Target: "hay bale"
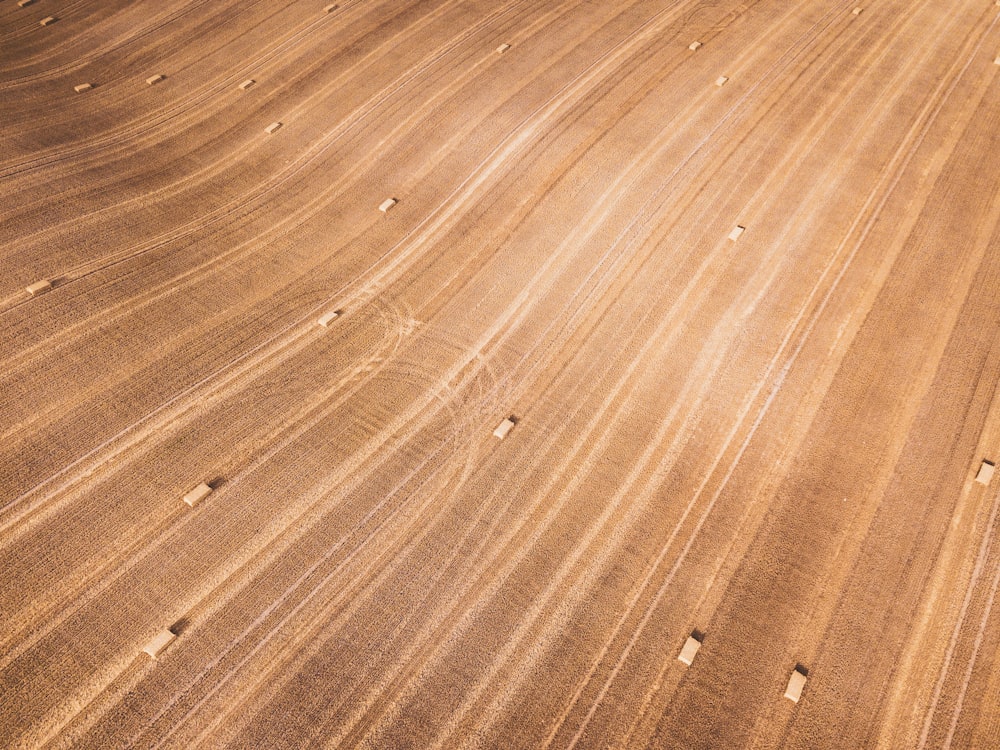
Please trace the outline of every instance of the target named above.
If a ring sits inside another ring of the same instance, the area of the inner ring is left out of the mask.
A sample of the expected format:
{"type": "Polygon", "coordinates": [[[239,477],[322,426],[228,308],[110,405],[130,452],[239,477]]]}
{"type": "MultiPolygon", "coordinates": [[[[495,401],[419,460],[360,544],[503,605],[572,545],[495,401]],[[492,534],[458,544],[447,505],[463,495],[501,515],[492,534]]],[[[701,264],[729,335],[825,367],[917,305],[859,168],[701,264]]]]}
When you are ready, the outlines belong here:
{"type": "Polygon", "coordinates": [[[159,656],[177,637],[173,632],[168,629],[162,631],[155,636],[142,650],[153,659],[157,659],[159,656]]]}
{"type": "Polygon", "coordinates": [[[183,502],[193,507],[210,494],[213,490],[211,486],[206,483],[202,483],[188,492],[183,498],[183,502]]]}
{"type": "Polygon", "coordinates": [[[796,666],[789,679],[784,696],[786,698],[796,703],[798,702],[807,679],[806,675],[800,666],[796,666]]]}
{"type": "Polygon", "coordinates": [[[53,283],[49,280],[41,280],[26,287],[28,294],[33,297],[43,293],[51,289],[53,283]]]}
{"type": "Polygon", "coordinates": [[[57,21],[57,18],[50,16],[41,20],[40,23],[41,26],[48,26],[57,21]]]}
{"type": "Polygon", "coordinates": [[[273,122],[264,129],[267,134],[272,134],[282,127],[282,122],[273,122]]]}
{"type": "Polygon", "coordinates": [[[33,0],[19,0],[18,5],[18,7],[25,7],[33,3],[35,1],[33,0]]]}
{"type": "Polygon", "coordinates": [[[165,76],[161,74],[157,74],[146,79],[146,83],[149,85],[154,85],[164,80],[165,80],[165,76]]]}
{"type": "Polygon", "coordinates": [[[728,240],[734,241],[738,240],[740,236],[744,233],[745,227],[741,225],[737,225],[730,233],[728,236],[728,240]]]}
{"type": "Polygon", "coordinates": [[[386,213],[397,204],[398,201],[394,198],[389,198],[382,202],[379,207],[379,211],[386,213]]]}
{"type": "Polygon", "coordinates": [[[339,317],[341,311],[332,311],[321,316],[317,321],[318,325],[324,327],[328,327],[333,321],[339,317]]]}
{"type": "Polygon", "coordinates": [[[694,658],[701,645],[700,640],[696,639],[693,634],[687,638],[687,639],[678,657],[678,660],[689,666],[693,663],[694,658]]]}
{"type": "Polygon", "coordinates": [[[503,440],[515,425],[515,421],[513,417],[507,417],[499,424],[493,432],[493,435],[498,439],[503,440]]]}
{"type": "Polygon", "coordinates": [[[339,8],[339,4],[330,4],[326,6],[325,5],[324,12],[328,13],[332,13],[333,12],[339,8]]]}
{"type": "Polygon", "coordinates": [[[81,93],[85,91],[89,90],[93,88],[93,83],[85,83],[74,86],[74,92],[81,93]]]}
{"type": "Polygon", "coordinates": [[[511,44],[503,43],[505,44],[501,44],[497,49],[497,52],[502,54],[511,48],[511,44]]]}
{"type": "Polygon", "coordinates": [[[984,460],[981,465],[975,478],[975,481],[983,485],[988,485],[992,480],[995,470],[995,466],[992,461],[984,460]]]}
{"type": "Polygon", "coordinates": [[[715,84],[716,86],[721,87],[725,85],[729,81],[728,77],[724,76],[721,76],[716,79],[715,84]]]}
{"type": "Polygon", "coordinates": [[[852,14],[856,16],[861,14],[863,12],[863,8],[861,7],[855,7],[852,12],[852,14]]]}
{"type": "Polygon", "coordinates": [[[692,51],[693,52],[701,46],[701,42],[690,42],[692,43],[688,45],[688,49],[692,51]]]}
{"type": "Polygon", "coordinates": [[[255,84],[255,80],[251,79],[248,79],[239,84],[239,89],[243,90],[247,90],[255,84]]]}

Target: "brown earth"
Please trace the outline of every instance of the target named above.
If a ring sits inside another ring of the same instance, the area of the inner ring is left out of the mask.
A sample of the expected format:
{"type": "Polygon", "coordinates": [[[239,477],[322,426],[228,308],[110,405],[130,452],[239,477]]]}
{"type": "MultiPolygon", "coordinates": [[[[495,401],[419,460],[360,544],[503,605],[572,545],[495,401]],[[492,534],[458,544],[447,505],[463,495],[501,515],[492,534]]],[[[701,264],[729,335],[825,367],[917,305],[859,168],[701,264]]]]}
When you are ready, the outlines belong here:
{"type": "Polygon", "coordinates": [[[328,13],[322,0],[39,0],[26,6],[0,1],[0,571],[0,747],[105,748],[994,748],[1000,746],[1000,476],[986,486],[973,481],[982,461],[1000,457],[1000,8],[989,0],[731,0],[347,0],[328,13]],[[141,649],[165,627],[179,636],[155,661],[141,649]],[[809,672],[800,702],[782,698],[796,664],[809,672]],[[693,630],[703,643],[690,668],[676,656],[693,630]],[[202,481],[215,490],[192,508],[180,499],[202,481]],[[509,414],[517,424],[501,442],[491,432],[509,414]],[[32,297],[24,288],[45,278],[54,288],[32,297]]]}

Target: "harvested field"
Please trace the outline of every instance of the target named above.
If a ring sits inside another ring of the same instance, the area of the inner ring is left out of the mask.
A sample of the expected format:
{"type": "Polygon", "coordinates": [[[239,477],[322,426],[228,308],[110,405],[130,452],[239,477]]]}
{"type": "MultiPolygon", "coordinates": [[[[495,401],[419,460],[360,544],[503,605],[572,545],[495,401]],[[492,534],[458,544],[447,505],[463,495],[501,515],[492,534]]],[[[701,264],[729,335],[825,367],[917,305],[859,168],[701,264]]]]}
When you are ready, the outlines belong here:
{"type": "Polygon", "coordinates": [[[879,0],[863,6],[837,0],[346,0],[0,1],[0,228],[0,748],[1000,748],[1000,483],[991,477],[1000,442],[1000,9],[992,0],[879,0]]]}

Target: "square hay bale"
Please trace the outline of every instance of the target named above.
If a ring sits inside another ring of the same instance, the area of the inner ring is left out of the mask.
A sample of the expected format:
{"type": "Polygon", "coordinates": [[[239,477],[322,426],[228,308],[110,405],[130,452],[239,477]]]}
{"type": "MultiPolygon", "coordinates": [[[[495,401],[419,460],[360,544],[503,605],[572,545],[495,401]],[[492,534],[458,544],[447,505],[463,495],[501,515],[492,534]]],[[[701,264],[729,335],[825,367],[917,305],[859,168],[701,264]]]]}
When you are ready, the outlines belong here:
{"type": "Polygon", "coordinates": [[[177,637],[173,632],[168,629],[162,631],[155,636],[142,650],[153,659],[157,659],[159,656],[177,637]]]}
{"type": "Polygon", "coordinates": [[[26,290],[30,296],[34,297],[47,291],[52,288],[52,282],[49,280],[40,280],[26,287],[26,290]]]}
{"type": "Polygon", "coordinates": [[[240,84],[238,88],[244,91],[255,85],[255,80],[251,79],[247,79],[240,84]]]}
{"type": "Polygon", "coordinates": [[[339,8],[339,4],[330,4],[324,7],[324,12],[328,13],[332,13],[333,12],[339,8]]]}
{"type": "Polygon", "coordinates": [[[513,417],[507,417],[499,424],[493,432],[493,435],[498,439],[503,440],[515,425],[515,421],[513,417]]]}
{"type": "Polygon", "coordinates": [[[379,207],[379,211],[386,213],[397,204],[398,201],[394,198],[389,198],[382,202],[379,207]]]}
{"type": "Polygon", "coordinates": [[[165,80],[165,76],[161,74],[156,74],[146,79],[146,83],[149,85],[154,85],[164,80],[165,80]]]}
{"type": "Polygon", "coordinates": [[[511,48],[511,44],[504,43],[499,46],[496,51],[501,54],[505,52],[511,48]]]}
{"type": "Polygon", "coordinates": [[[692,635],[687,638],[687,639],[677,659],[686,665],[691,666],[695,656],[701,645],[701,642],[692,635]]]}
{"type": "Polygon", "coordinates": [[[183,501],[190,506],[193,507],[210,494],[214,490],[206,483],[202,483],[191,490],[183,497],[183,501]]]}
{"type": "Polygon", "coordinates": [[[997,56],[994,60],[994,64],[996,65],[1000,65],[1000,56],[997,56]]]}
{"type": "Polygon", "coordinates": [[[721,87],[725,85],[729,81],[728,77],[724,76],[721,76],[716,79],[715,84],[716,86],[721,87]]]}
{"type": "Polygon", "coordinates": [[[264,129],[267,134],[272,134],[281,128],[283,124],[280,122],[273,122],[264,129]]]}
{"type": "Polygon", "coordinates": [[[19,7],[25,7],[33,3],[35,1],[33,0],[19,0],[19,2],[17,3],[19,7]]]}
{"type": "Polygon", "coordinates": [[[333,311],[325,314],[320,317],[317,321],[318,325],[324,327],[328,327],[333,321],[339,317],[341,311],[333,311]]]}
{"type": "Polygon", "coordinates": [[[74,86],[74,92],[81,93],[85,91],[89,90],[93,88],[93,83],[85,83],[74,86]]]}
{"type": "Polygon", "coordinates": [[[689,46],[689,50],[694,51],[695,51],[703,45],[700,41],[693,41],[689,46]]]}
{"type": "Polygon", "coordinates": [[[796,703],[798,702],[807,679],[806,675],[800,666],[797,666],[792,672],[787,685],[784,697],[796,703]]]}
{"type": "Polygon", "coordinates": [[[975,481],[984,485],[988,485],[992,479],[995,471],[995,467],[994,463],[984,459],[975,478],[975,481]]]}
{"type": "Polygon", "coordinates": [[[856,16],[861,14],[863,12],[863,8],[861,7],[855,7],[852,12],[852,14],[856,16]]]}
{"type": "Polygon", "coordinates": [[[39,22],[41,26],[48,26],[57,21],[57,18],[50,16],[43,19],[39,22]]]}
{"type": "Polygon", "coordinates": [[[730,233],[728,236],[728,240],[734,241],[738,240],[741,235],[745,232],[745,227],[741,225],[737,225],[730,233]]]}

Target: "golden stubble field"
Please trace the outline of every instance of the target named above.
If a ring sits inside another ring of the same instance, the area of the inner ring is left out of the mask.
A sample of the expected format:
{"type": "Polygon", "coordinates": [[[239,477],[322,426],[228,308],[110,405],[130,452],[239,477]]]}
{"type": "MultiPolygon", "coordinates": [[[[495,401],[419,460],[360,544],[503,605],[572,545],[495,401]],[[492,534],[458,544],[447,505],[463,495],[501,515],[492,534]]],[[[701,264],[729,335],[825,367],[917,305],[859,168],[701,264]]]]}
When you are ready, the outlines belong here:
{"type": "Polygon", "coordinates": [[[0,746],[14,748],[994,748],[1000,745],[999,480],[976,482],[982,463],[1000,457],[1000,7],[991,0],[621,0],[346,0],[333,7],[322,0],[0,0],[0,746]],[[797,704],[782,695],[795,668],[808,677],[797,704]],[[167,629],[175,637],[155,659],[142,650],[167,629]],[[701,644],[689,667],[677,658],[692,633],[701,644]],[[189,505],[182,499],[202,482],[212,491],[189,505]],[[509,416],[515,424],[501,440],[492,433],[509,416]]]}

